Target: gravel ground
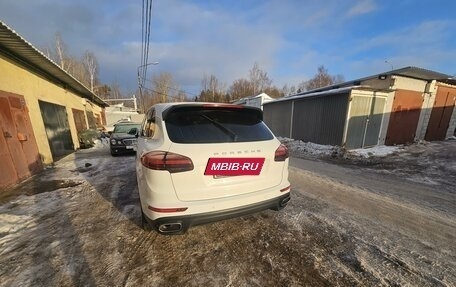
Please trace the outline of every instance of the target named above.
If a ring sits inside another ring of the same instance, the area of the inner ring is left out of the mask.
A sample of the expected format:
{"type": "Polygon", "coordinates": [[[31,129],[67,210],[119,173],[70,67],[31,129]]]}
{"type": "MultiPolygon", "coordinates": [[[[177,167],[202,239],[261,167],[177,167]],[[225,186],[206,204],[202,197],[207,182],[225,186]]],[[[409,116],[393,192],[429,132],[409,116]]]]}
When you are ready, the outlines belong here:
{"type": "Polygon", "coordinates": [[[410,146],[383,157],[368,157],[352,155],[339,151],[316,155],[292,150],[293,158],[290,162],[290,176],[293,198],[289,205],[280,212],[266,211],[253,215],[191,228],[184,236],[164,236],[143,231],[140,227],[139,195],[137,191],[133,156],[110,157],[108,148],[101,146],[69,155],[41,174],[30,179],[13,189],[3,192],[0,201],[0,286],[293,286],[456,286],[456,253],[454,247],[456,240],[456,216],[455,172],[456,140],[410,146]]]}

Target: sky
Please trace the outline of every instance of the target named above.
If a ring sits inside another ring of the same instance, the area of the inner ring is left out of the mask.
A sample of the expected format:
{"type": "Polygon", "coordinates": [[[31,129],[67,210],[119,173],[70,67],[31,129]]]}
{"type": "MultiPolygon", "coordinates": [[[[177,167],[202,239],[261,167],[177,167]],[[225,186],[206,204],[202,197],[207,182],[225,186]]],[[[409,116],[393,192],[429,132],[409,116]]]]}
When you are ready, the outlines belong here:
{"type": "MultiPolygon", "coordinates": [[[[148,62],[160,62],[148,67],[148,79],[161,72],[171,73],[174,79],[189,96],[199,93],[203,76],[214,75],[228,87],[236,79],[248,77],[249,71],[257,62],[279,88],[286,84],[295,85],[312,77],[320,65],[324,65],[330,74],[342,74],[347,81],[407,66],[416,66],[456,76],[456,0],[327,0],[323,1],[313,0],[237,0],[204,1],[200,0],[153,0],[149,55],[148,62]]],[[[133,93],[137,88],[137,71],[141,61],[142,39],[142,16],[143,0],[0,0],[0,19],[38,49],[52,47],[58,32],[68,47],[69,54],[80,57],[86,50],[93,52],[98,60],[100,80],[106,84],[118,84],[124,93],[133,93]]]]}

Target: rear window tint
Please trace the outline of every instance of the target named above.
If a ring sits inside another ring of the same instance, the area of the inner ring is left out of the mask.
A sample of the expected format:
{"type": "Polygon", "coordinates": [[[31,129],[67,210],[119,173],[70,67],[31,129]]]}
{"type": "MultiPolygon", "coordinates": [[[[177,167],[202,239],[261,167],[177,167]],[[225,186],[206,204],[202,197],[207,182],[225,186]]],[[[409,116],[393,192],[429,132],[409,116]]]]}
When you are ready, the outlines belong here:
{"type": "Polygon", "coordinates": [[[206,107],[183,107],[174,110],[167,114],[165,121],[166,127],[170,140],[176,143],[216,143],[261,141],[273,139],[273,135],[263,122],[261,112],[250,109],[204,108],[206,107]]]}

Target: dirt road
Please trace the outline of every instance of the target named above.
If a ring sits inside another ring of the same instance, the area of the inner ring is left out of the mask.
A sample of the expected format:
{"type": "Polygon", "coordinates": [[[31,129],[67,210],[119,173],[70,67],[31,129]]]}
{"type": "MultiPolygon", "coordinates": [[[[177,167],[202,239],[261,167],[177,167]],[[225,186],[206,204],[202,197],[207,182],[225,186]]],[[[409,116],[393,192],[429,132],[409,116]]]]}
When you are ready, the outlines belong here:
{"type": "Polygon", "coordinates": [[[390,174],[372,171],[366,172],[359,167],[293,159],[290,169],[293,199],[287,208],[279,212],[267,211],[254,215],[192,228],[183,236],[164,236],[140,230],[140,209],[134,169],[134,157],[126,156],[112,158],[105,147],[79,151],[58,162],[55,167],[21,185],[17,190],[22,194],[3,199],[0,205],[0,286],[288,286],[456,286],[456,253],[453,244],[456,240],[455,193],[448,187],[442,188],[438,185],[396,179],[390,174]]]}

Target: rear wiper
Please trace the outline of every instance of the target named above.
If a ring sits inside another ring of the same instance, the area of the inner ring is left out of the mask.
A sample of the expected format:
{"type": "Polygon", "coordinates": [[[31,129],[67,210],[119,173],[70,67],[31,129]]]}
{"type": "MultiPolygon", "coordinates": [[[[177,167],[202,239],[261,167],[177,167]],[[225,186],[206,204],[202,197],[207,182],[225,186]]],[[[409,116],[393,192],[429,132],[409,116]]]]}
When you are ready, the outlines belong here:
{"type": "Polygon", "coordinates": [[[202,117],[205,119],[206,119],[220,129],[226,134],[227,134],[232,137],[233,141],[236,142],[237,140],[237,134],[232,131],[224,126],[222,124],[215,120],[205,115],[199,115],[202,117]]]}

